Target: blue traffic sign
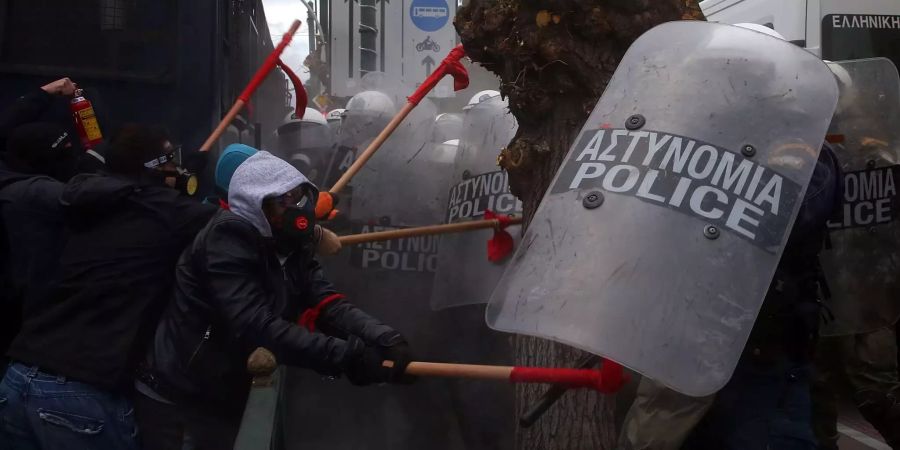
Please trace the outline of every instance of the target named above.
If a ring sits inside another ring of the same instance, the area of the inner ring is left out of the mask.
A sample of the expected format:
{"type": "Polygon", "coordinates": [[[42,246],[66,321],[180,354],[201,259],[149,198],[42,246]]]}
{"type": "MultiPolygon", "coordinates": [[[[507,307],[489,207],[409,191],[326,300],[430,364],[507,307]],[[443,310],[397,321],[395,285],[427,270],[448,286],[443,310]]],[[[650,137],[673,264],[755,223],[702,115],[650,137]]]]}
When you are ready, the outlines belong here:
{"type": "Polygon", "coordinates": [[[427,32],[433,32],[441,29],[448,23],[451,12],[446,0],[414,0],[410,6],[409,12],[412,23],[418,28],[427,32]]]}

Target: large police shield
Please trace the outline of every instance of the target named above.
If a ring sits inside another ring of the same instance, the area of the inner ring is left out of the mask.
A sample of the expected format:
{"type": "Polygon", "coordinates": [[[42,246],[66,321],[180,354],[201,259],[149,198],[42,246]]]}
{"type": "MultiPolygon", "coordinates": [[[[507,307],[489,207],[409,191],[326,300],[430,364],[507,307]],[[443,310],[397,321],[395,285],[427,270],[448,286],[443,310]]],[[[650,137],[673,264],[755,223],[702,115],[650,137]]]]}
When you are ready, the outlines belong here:
{"type": "Polygon", "coordinates": [[[334,136],[324,116],[318,111],[308,107],[303,119],[299,119],[291,113],[277,129],[275,134],[276,140],[274,153],[291,164],[303,173],[314,183],[319,185],[324,182],[325,173],[334,153],[334,136]]]}
{"type": "Polygon", "coordinates": [[[831,72],[820,59],[793,44],[753,31],[727,25],[691,21],[666,23],[647,32],[632,44],[562,164],[492,297],[486,314],[489,324],[497,329],[550,338],[608,357],[687,395],[700,396],[715,392],[728,381],[737,363],[771,281],[816,162],[837,100],[837,85],[831,72]]]}
{"type": "MultiPolygon", "coordinates": [[[[522,203],[509,192],[508,175],[497,166],[498,154],[512,139],[517,129],[517,121],[509,112],[506,101],[498,95],[483,101],[466,110],[452,179],[444,193],[443,202],[445,207],[443,219],[445,223],[456,223],[474,220],[482,220],[486,210],[504,214],[522,214],[522,203]]],[[[491,262],[487,259],[486,243],[491,237],[493,230],[482,230],[471,232],[442,236],[434,288],[431,298],[432,308],[438,310],[449,307],[471,304],[486,303],[501,276],[507,261],[491,262]]],[[[521,233],[520,226],[512,226],[509,231],[516,240],[521,233]]]]}
{"type": "Polygon", "coordinates": [[[436,150],[431,141],[437,109],[433,102],[425,99],[405,118],[379,151],[365,164],[350,183],[354,191],[350,215],[351,219],[361,223],[374,221],[386,226],[402,227],[432,225],[440,222],[442,208],[439,202],[443,190],[441,180],[448,178],[453,156],[436,150]]]}
{"type": "Polygon", "coordinates": [[[336,144],[336,150],[332,153],[324,179],[324,185],[322,189],[330,188],[352,164],[358,155],[387,125],[396,113],[397,108],[390,95],[380,91],[363,91],[350,99],[344,112],[336,144]]]}
{"type": "Polygon", "coordinates": [[[838,214],[829,221],[829,244],[820,254],[829,294],[827,300],[834,319],[823,323],[821,331],[825,335],[845,335],[867,332],[895,324],[900,316],[900,228],[897,183],[900,179],[900,79],[894,64],[885,58],[828,63],[838,78],[841,96],[828,134],[843,171],[843,202],[838,214]]]}
{"type": "MultiPolygon", "coordinates": [[[[298,448],[359,449],[427,449],[448,450],[497,447],[468,445],[463,431],[465,411],[459,412],[454,397],[456,382],[452,380],[422,380],[412,386],[387,386],[362,389],[353,387],[345,380],[323,380],[309,372],[293,371],[286,396],[286,420],[302,431],[290,436],[298,448]]],[[[436,260],[439,236],[426,236],[362,244],[344,248],[340,254],[323,260],[327,276],[350,301],[401,332],[409,341],[418,359],[449,361],[461,328],[456,321],[431,313],[428,303],[436,260]]],[[[440,223],[444,206],[439,200],[451,170],[455,149],[431,145],[432,130],[437,110],[433,103],[426,100],[414,109],[392,136],[352,180],[341,198],[341,205],[349,204],[348,210],[342,209],[343,220],[327,224],[343,235],[440,223]]],[[[379,129],[360,137],[359,142],[363,147],[378,133],[379,129]]]]}
{"type": "Polygon", "coordinates": [[[432,139],[433,142],[441,143],[453,140],[457,140],[461,137],[464,119],[462,115],[454,113],[444,113],[438,115],[435,120],[435,124],[432,139]]]}

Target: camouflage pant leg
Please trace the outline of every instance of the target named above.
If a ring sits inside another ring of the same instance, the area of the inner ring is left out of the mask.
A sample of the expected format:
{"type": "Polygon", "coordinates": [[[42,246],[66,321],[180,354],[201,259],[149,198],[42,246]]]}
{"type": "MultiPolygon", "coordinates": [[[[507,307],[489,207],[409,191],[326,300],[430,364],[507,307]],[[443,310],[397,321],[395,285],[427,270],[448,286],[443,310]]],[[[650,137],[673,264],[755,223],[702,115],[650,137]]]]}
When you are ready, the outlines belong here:
{"type": "Polygon", "coordinates": [[[691,432],[703,418],[713,403],[715,396],[699,397],[686,396],[670,389],[648,378],[644,377],[640,382],[635,400],[626,416],[617,445],[617,450],[678,450],[691,432]]]}

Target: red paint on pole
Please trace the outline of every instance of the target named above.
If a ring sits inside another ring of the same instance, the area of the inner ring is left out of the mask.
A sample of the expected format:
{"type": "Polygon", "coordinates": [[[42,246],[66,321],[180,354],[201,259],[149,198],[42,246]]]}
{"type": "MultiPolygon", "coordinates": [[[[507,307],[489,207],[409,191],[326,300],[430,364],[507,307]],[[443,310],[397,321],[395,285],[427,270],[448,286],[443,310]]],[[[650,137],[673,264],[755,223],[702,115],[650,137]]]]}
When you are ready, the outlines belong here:
{"type": "Polygon", "coordinates": [[[240,94],[238,98],[246,103],[248,103],[252,95],[265,79],[269,72],[271,72],[276,65],[284,49],[288,46],[292,39],[294,33],[299,27],[300,22],[296,20],[288,32],[284,34],[281,41],[265,60],[263,64],[254,75],[246,87],[244,91],[240,94]]]}
{"type": "Polygon", "coordinates": [[[417,105],[436,85],[445,75],[450,74],[454,79],[454,90],[457,91],[464,89],[469,86],[469,79],[467,71],[459,60],[466,54],[461,44],[453,49],[432,74],[427,77],[426,79],[412,95],[408,97],[408,102],[417,105]]]}
{"type": "Polygon", "coordinates": [[[612,361],[605,360],[600,370],[586,369],[552,368],[514,367],[510,374],[510,382],[517,383],[545,383],[562,385],[572,388],[588,388],[607,394],[616,392],[627,382],[628,378],[624,372],[622,366],[612,361]]]}

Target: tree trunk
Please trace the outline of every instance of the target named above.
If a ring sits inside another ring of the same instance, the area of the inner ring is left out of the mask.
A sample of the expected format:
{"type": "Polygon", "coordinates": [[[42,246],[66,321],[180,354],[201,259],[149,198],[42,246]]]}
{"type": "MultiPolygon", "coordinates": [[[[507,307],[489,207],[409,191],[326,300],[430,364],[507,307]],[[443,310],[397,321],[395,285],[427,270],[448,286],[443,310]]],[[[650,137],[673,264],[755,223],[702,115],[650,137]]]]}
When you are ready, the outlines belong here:
{"type": "MultiPolygon", "coordinates": [[[[703,18],[696,0],[472,0],[458,12],[455,24],[468,56],[499,76],[501,93],[509,99],[510,110],[519,122],[518,134],[500,154],[499,163],[510,175],[510,190],[523,201],[526,224],[531,218],[576,135],[602,93],[624,53],[636,38],[655,25],[672,20],[703,18]]],[[[521,429],[515,438],[518,450],[573,450],[614,448],[616,439],[613,399],[583,390],[568,393],[531,429],[521,429]]],[[[573,366],[582,352],[548,341],[519,335],[516,340],[516,363],[523,365],[554,366],[573,366]]],[[[517,390],[516,412],[521,414],[541,396],[545,387],[522,385],[517,390]]]]}

